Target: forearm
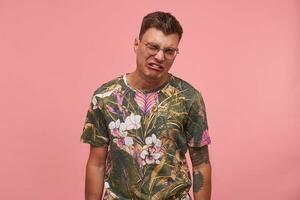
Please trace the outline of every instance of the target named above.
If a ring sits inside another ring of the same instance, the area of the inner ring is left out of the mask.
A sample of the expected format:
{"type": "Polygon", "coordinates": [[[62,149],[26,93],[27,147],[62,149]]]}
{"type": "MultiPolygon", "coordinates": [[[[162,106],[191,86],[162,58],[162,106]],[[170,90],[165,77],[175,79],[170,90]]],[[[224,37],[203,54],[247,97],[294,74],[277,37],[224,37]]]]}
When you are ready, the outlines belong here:
{"type": "Polygon", "coordinates": [[[206,146],[200,147],[189,148],[190,157],[192,162],[193,174],[193,184],[194,200],[210,200],[211,196],[211,166],[209,158],[208,148],[207,144],[206,146]]]}
{"type": "Polygon", "coordinates": [[[101,167],[94,165],[88,163],[86,167],[86,171],[85,190],[85,200],[99,200],[102,196],[104,186],[105,166],[101,166],[101,167]]]}
{"type": "Polygon", "coordinates": [[[194,200],[210,200],[211,198],[211,167],[210,163],[204,163],[194,168],[193,169],[193,190],[194,200]]]}

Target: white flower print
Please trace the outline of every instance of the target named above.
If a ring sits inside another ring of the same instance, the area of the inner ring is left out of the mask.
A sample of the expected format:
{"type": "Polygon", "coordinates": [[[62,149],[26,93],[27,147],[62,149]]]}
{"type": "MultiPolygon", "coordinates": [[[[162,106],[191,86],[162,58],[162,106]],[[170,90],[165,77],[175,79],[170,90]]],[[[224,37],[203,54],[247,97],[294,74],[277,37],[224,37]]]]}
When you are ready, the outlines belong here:
{"type": "Polygon", "coordinates": [[[104,186],[106,188],[110,188],[109,183],[105,181],[104,186]]]}
{"type": "MultiPolygon", "coordinates": [[[[115,121],[111,121],[108,126],[113,137],[112,141],[121,149],[127,152],[132,155],[134,150],[134,142],[133,137],[128,136],[128,131],[133,130],[139,129],[141,126],[141,116],[139,115],[134,115],[132,112],[131,115],[126,117],[125,122],[121,122],[119,118],[115,121]]],[[[148,159],[151,157],[147,156],[149,157],[148,159]]]]}
{"type": "Polygon", "coordinates": [[[154,134],[152,134],[151,137],[147,137],[145,140],[146,144],[149,145],[153,145],[158,148],[160,148],[162,143],[161,144],[161,140],[157,139],[156,135],[154,134]]]}
{"type": "Polygon", "coordinates": [[[97,109],[99,105],[97,99],[96,100],[96,95],[92,97],[93,110],[97,109]]]}
{"type": "Polygon", "coordinates": [[[126,118],[125,121],[126,126],[127,130],[138,129],[141,127],[141,116],[139,115],[134,115],[132,112],[131,115],[126,118]]]}
{"type": "Polygon", "coordinates": [[[140,156],[142,159],[142,165],[151,164],[159,164],[160,162],[159,158],[161,157],[161,140],[160,140],[155,136],[157,135],[152,134],[151,136],[146,138],[145,140],[146,144],[143,148],[142,153],[141,151],[140,156]]]}
{"type": "Polygon", "coordinates": [[[114,122],[115,121],[111,121],[109,124],[109,128],[112,130],[116,128],[119,128],[120,124],[120,120],[119,119],[114,122]]]}
{"type": "Polygon", "coordinates": [[[161,153],[152,153],[148,151],[150,150],[143,150],[140,155],[143,160],[142,163],[143,165],[148,164],[154,164],[154,163],[158,164],[160,163],[159,159],[161,155],[159,154],[161,153]]]}
{"type": "Polygon", "coordinates": [[[128,137],[126,136],[124,140],[126,146],[130,146],[133,145],[133,141],[132,137],[128,137]]]}
{"type": "Polygon", "coordinates": [[[123,148],[124,145],[128,147],[131,147],[129,146],[133,145],[133,138],[126,135],[129,133],[126,130],[126,124],[122,122],[122,124],[118,118],[118,120],[110,122],[109,125],[109,129],[111,130],[111,134],[115,137],[113,140],[117,145],[119,148],[123,148]]]}

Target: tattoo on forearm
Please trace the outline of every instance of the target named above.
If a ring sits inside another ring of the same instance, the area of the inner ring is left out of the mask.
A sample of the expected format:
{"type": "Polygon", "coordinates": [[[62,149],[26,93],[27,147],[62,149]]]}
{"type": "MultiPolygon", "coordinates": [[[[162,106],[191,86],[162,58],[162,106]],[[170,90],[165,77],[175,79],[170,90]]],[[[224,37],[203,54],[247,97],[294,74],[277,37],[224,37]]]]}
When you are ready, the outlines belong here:
{"type": "Polygon", "coordinates": [[[201,165],[201,164],[205,163],[209,164],[210,163],[209,158],[208,150],[208,146],[207,145],[199,148],[190,148],[190,155],[192,163],[194,167],[197,166],[201,165]]]}
{"type": "Polygon", "coordinates": [[[203,186],[203,178],[204,180],[202,173],[198,171],[197,172],[193,172],[193,191],[196,192],[200,191],[200,190],[203,186]]]}

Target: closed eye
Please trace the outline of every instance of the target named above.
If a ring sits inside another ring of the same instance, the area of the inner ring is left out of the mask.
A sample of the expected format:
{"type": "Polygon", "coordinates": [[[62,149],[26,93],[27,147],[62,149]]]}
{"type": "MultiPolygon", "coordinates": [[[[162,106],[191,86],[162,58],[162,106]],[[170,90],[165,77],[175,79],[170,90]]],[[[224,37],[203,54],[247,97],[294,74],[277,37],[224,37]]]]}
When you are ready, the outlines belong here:
{"type": "Polygon", "coordinates": [[[161,48],[157,45],[151,44],[149,44],[147,45],[149,49],[154,50],[158,50],[161,48]]]}
{"type": "Polygon", "coordinates": [[[163,51],[167,54],[173,55],[176,51],[176,49],[171,48],[167,48],[163,51]]]}

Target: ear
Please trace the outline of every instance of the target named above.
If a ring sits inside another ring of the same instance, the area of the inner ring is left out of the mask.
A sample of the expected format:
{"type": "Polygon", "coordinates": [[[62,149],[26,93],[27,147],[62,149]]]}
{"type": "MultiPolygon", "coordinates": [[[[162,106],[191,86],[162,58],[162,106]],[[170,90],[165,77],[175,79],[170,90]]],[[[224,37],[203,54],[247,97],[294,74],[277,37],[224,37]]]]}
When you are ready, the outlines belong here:
{"type": "Polygon", "coordinates": [[[134,41],[134,52],[136,53],[139,45],[139,41],[140,42],[138,38],[135,38],[134,41]]]}

